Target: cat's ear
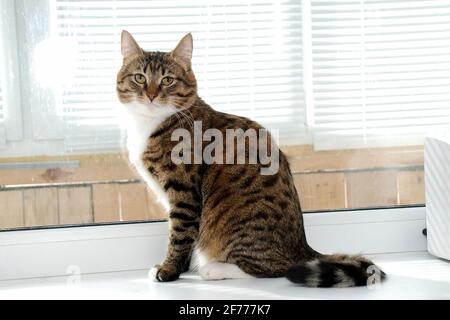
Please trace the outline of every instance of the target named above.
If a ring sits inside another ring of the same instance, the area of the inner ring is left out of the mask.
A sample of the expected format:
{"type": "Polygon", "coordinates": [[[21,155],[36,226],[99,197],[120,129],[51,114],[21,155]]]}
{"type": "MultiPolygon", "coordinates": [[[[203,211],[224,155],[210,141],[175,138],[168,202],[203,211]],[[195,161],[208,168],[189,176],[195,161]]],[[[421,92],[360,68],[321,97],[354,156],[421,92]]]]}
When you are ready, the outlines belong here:
{"type": "Polygon", "coordinates": [[[127,31],[123,30],[122,32],[121,39],[121,51],[124,58],[125,59],[129,59],[138,55],[142,55],[143,53],[142,49],[139,46],[131,34],[127,31]]]}
{"type": "Polygon", "coordinates": [[[189,69],[191,65],[192,54],[193,50],[193,39],[191,33],[189,33],[183,37],[180,41],[175,49],[171,52],[172,57],[186,69],[189,69]]]}

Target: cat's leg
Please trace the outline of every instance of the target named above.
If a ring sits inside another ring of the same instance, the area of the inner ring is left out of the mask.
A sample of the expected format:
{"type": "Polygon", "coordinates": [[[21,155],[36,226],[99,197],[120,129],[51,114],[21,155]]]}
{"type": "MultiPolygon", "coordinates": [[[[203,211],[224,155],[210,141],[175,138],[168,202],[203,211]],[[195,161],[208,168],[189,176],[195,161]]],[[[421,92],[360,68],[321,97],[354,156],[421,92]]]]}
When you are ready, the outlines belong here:
{"type": "Polygon", "coordinates": [[[168,281],[172,281],[178,279],[180,274],[188,270],[193,250],[194,243],[198,237],[200,217],[201,207],[195,196],[185,193],[182,195],[172,195],[171,199],[172,207],[169,216],[169,243],[166,257],[163,263],[154,267],[150,272],[150,275],[154,280],[163,282],[168,281]]]}
{"type": "Polygon", "coordinates": [[[177,280],[180,274],[188,271],[191,263],[192,250],[185,254],[180,255],[178,260],[181,262],[179,264],[175,263],[170,263],[168,258],[166,258],[162,265],[157,265],[151,269],[150,268],[149,274],[149,278],[155,281],[162,282],[172,281],[177,280]]]}
{"type": "Polygon", "coordinates": [[[237,265],[229,263],[217,262],[208,262],[199,269],[199,273],[202,279],[207,280],[211,280],[234,279],[242,279],[253,278],[252,276],[246,273],[240,269],[237,265]]]}

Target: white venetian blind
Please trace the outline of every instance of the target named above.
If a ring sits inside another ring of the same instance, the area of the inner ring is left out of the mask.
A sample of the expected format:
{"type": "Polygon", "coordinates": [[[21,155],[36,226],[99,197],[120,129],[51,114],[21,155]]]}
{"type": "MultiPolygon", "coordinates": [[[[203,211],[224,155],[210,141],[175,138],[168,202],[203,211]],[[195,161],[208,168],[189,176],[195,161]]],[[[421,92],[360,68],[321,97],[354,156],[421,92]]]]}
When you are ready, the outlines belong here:
{"type": "Polygon", "coordinates": [[[250,117],[273,129],[279,129],[282,136],[292,136],[302,133],[305,127],[302,79],[302,25],[301,2],[296,0],[276,1],[220,1],[212,0],[170,1],[87,1],[55,0],[57,35],[77,42],[76,70],[72,82],[63,93],[59,109],[67,124],[67,146],[72,151],[116,148],[118,140],[117,120],[114,116],[117,103],[115,92],[115,77],[121,62],[119,38],[121,30],[126,29],[132,33],[145,50],[171,51],[184,34],[192,31],[194,38],[194,51],[193,68],[199,83],[200,96],[217,110],[250,117]]]}
{"type": "Polygon", "coordinates": [[[317,148],[334,148],[391,145],[419,144],[424,134],[435,128],[450,125],[450,1],[446,0],[427,1],[383,0],[346,1],[334,0],[312,0],[312,40],[314,109],[315,121],[314,140],[317,148]]]}
{"type": "Polygon", "coordinates": [[[3,123],[5,119],[4,100],[1,81],[0,82],[0,124],[2,121],[3,123]]]}

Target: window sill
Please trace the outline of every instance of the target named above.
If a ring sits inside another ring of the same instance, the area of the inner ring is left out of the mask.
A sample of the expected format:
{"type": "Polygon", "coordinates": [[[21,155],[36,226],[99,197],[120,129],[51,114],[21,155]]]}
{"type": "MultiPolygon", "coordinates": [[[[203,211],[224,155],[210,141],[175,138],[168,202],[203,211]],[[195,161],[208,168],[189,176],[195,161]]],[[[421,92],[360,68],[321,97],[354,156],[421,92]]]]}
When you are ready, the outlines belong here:
{"type": "MultiPolygon", "coordinates": [[[[63,276],[71,273],[74,268],[84,274],[95,273],[146,269],[162,261],[165,254],[167,243],[167,222],[148,223],[31,230],[4,232],[0,233],[0,279],[5,280],[51,276],[63,276]]],[[[337,253],[335,252],[374,254],[422,251],[426,251],[426,238],[421,234],[425,226],[425,207],[403,208],[316,213],[304,215],[307,240],[314,249],[324,253],[337,253]]]]}
{"type": "Polygon", "coordinates": [[[197,274],[193,273],[184,274],[178,281],[170,283],[155,283],[147,278],[147,270],[83,275],[78,283],[69,277],[42,278],[27,280],[0,281],[0,299],[157,299],[306,299],[450,299],[450,270],[448,262],[437,259],[424,252],[415,253],[389,254],[376,255],[371,257],[388,275],[388,279],[377,288],[364,287],[343,289],[331,289],[307,288],[296,286],[284,278],[276,279],[250,279],[240,280],[206,281],[201,280],[197,274]]]}

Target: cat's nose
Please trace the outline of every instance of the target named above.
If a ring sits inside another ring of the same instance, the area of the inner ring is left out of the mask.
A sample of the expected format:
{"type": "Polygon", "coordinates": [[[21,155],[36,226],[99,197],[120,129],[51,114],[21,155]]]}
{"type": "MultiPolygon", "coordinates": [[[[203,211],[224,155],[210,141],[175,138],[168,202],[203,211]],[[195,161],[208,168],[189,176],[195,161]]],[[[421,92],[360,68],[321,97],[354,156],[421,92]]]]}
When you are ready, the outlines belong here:
{"type": "Polygon", "coordinates": [[[151,102],[157,97],[158,93],[156,92],[147,92],[146,94],[148,98],[149,98],[151,102]]]}

